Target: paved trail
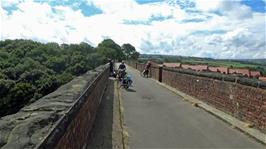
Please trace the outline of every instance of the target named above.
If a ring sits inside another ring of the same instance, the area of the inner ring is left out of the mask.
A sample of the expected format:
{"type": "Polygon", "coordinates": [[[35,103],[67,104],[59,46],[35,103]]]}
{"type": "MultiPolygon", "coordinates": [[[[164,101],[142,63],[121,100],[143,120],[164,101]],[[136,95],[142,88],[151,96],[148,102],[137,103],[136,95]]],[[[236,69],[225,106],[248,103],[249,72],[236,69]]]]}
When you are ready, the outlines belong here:
{"type": "Polygon", "coordinates": [[[128,91],[122,90],[122,95],[124,110],[125,122],[129,136],[129,142],[128,144],[130,149],[141,148],[210,148],[222,148],[220,149],[229,148],[265,148],[265,147],[237,130],[232,128],[227,124],[219,119],[199,108],[193,107],[190,103],[183,101],[181,97],[166,89],[150,79],[140,77],[139,72],[128,68],[128,72],[132,75],[134,82],[133,87],[128,91]]]}

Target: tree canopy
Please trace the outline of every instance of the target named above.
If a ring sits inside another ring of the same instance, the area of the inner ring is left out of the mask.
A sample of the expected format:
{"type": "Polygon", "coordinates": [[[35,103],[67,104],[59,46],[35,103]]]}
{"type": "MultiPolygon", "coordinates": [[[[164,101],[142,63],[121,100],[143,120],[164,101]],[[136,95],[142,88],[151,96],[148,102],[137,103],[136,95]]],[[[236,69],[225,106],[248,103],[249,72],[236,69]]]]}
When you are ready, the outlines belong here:
{"type": "Polygon", "coordinates": [[[117,44],[111,39],[106,39],[104,40],[100,43],[99,43],[97,48],[96,49],[100,55],[102,55],[111,59],[117,59],[118,61],[122,61],[120,60],[125,59],[125,56],[122,51],[121,47],[117,44]]]}
{"type": "Polygon", "coordinates": [[[127,44],[123,44],[122,46],[122,50],[127,60],[128,59],[134,59],[134,60],[138,59],[138,58],[140,54],[140,53],[136,51],[135,47],[128,43],[127,44]]]}
{"type": "Polygon", "coordinates": [[[18,40],[10,40],[0,41],[0,117],[17,111],[25,105],[36,100],[45,95],[55,90],[60,86],[68,82],[73,79],[73,77],[80,75],[106,62],[108,58],[120,60],[127,58],[129,58],[121,47],[111,39],[105,39],[95,48],[84,42],[77,44],[62,44],[60,45],[56,43],[42,43],[30,40],[24,40],[20,39],[18,40]]]}
{"type": "Polygon", "coordinates": [[[136,51],[135,47],[128,43],[127,44],[123,44],[121,48],[118,44],[117,44],[111,39],[106,39],[99,43],[97,48],[96,49],[100,55],[104,55],[104,56],[109,58],[111,59],[115,59],[119,61],[120,61],[124,59],[130,60],[128,59],[134,59],[134,60],[138,59],[139,55],[140,55],[139,52],[136,51]]]}

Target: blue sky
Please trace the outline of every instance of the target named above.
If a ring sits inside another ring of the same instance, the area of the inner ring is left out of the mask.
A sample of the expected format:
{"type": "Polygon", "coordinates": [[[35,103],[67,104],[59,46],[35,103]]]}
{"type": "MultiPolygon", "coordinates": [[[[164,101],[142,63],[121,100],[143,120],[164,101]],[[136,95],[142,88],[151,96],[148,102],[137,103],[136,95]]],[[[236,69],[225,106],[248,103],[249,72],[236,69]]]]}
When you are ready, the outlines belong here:
{"type": "Polygon", "coordinates": [[[261,12],[265,12],[266,10],[266,6],[264,1],[262,0],[245,0],[241,1],[241,3],[246,5],[252,8],[253,11],[261,12]]]}
{"type": "Polygon", "coordinates": [[[172,54],[177,55],[206,57],[219,58],[266,58],[266,51],[265,28],[266,0],[159,0],[56,0],[1,0],[1,14],[1,40],[22,38],[36,40],[42,42],[72,43],[87,42],[95,46],[101,41],[108,37],[114,39],[118,44],[129,43],[134,45],[140,53],[172,54]]]}

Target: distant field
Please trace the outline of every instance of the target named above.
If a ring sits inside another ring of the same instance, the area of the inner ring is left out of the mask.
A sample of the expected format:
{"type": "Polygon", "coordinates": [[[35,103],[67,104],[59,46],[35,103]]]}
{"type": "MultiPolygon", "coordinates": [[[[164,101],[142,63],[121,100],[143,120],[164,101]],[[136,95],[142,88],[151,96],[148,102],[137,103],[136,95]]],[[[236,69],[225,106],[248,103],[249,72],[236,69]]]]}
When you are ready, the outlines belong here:
{"type": "Polygon", "coordinates": [[[266,75],[266,59],[252,59],[240,60],[220,59],[203,58],[195,57],[185,57],[181,56],[163,55],[145,55],[145,54],[140,56],[140,61],[144,61],[147,59],[153,59],[157,61],[158,63],[169,62],[178,62],[190,64],[207,64],[210,66],[222,66],[236,68],[248,68],[252,70],[257,70],[262,72],[265,77],[266,75]]]}

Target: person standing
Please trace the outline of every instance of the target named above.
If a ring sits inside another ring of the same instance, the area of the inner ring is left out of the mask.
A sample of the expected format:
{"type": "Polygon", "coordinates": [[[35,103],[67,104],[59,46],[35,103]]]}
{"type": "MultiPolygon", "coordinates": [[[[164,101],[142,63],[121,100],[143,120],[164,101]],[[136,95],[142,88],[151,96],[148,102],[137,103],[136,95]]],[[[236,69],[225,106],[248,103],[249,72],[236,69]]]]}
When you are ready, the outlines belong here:
{"type": "Polygon", "coordinates": [[[148,61],[145,66],[145,68],[143,72],[142,73],[144,77],[146,75],[148,78],[150,67],[151,67],[151,63],[152,62],[148,61]]]}
{"type": "Polygon", "coordinates": [[[114,72],[114,64],[112,59],[109,59],[110,72],[110,76],[113,76],[114,72]]]}

